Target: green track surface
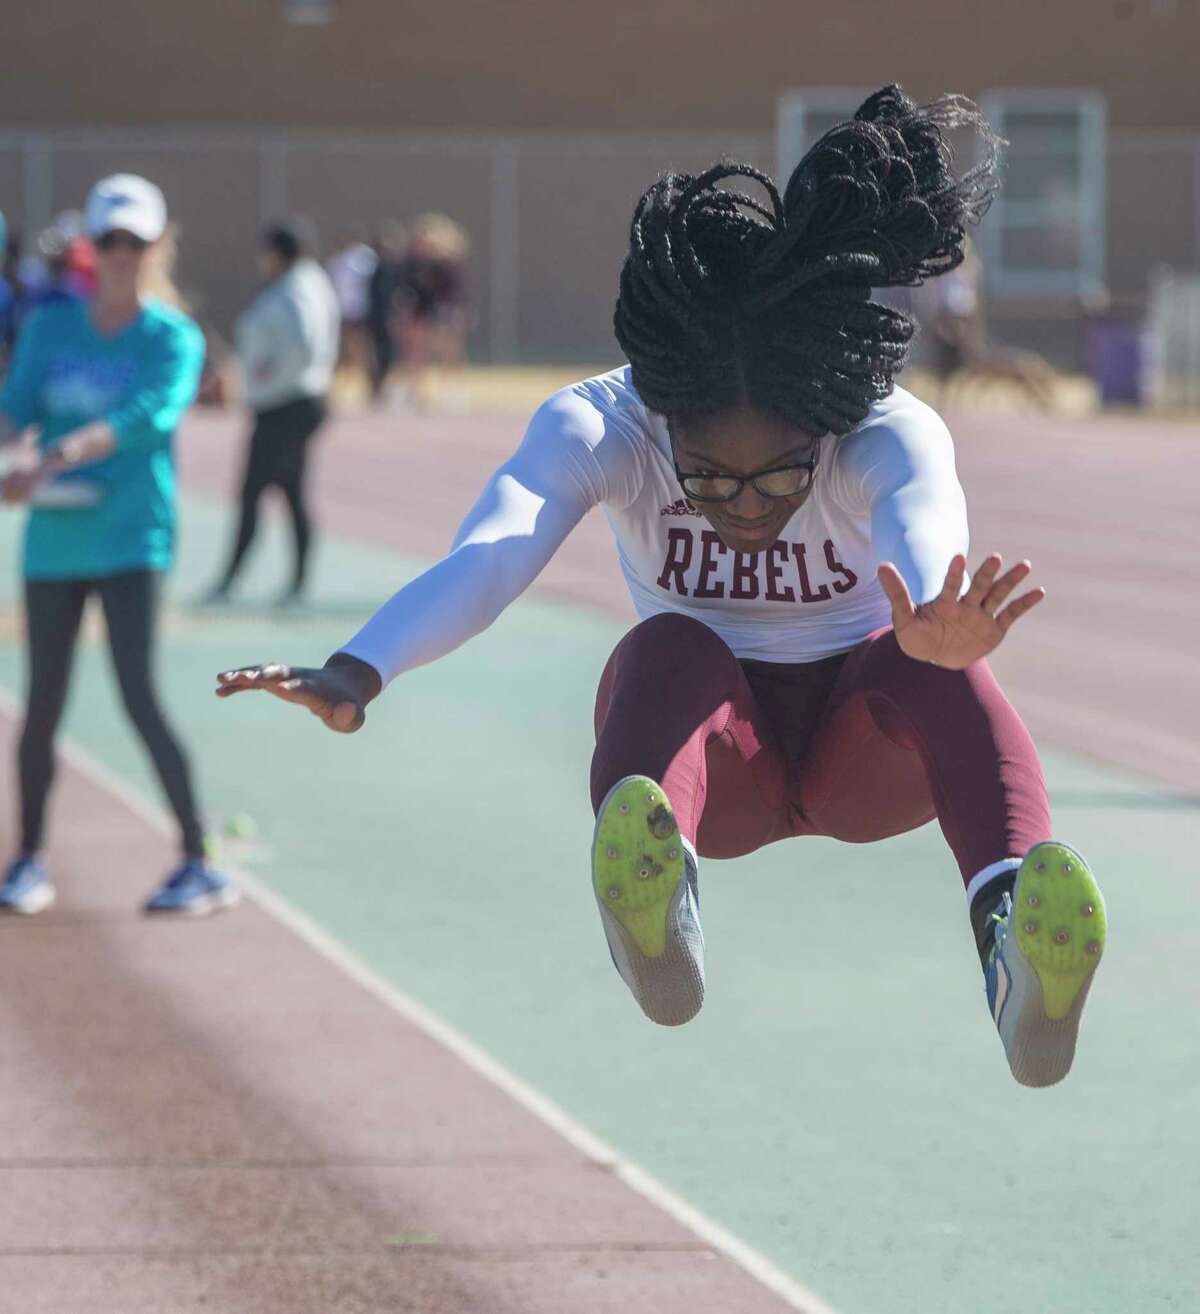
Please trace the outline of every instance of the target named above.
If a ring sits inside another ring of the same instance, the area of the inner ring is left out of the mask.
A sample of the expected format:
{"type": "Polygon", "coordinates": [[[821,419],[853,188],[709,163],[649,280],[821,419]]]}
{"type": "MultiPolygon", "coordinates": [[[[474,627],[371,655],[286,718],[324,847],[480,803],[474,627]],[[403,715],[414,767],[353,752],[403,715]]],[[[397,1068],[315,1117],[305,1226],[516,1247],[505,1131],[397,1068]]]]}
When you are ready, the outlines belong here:
{"type": "MultiPolygon", "coordinates": [[[[1147,1314],[1200,1309],[1200,1097],[1198,811],[1186,801],[1083,761],[1046,753],[1059,836],[1085,853],[1106,895],[1112,936],[1085,1017],[1075,1069],[1059,1088],[1027,1092],[1012,1081],[988,1014],[958,875],[936,827],[867,848],[810,840],[775,846],[746,860],[702,865],[701,888],[708,948],[708,1000],[700,1019],[676,1032],[645,1022],[611,966],[590,888],[587,780],[594,682],[620,631],[609,619],[563,605],[525,599],[467,648],[396,683],[356,737],[331,736],[306,714],[255,694],[221,704],[211,694],[215,671],[260,658],[318,664],[417,564],[360,544],[324,540],[311,609],[283,618],[249,602],[220,613],[188,611],[225,546],[226,511],[192,499],[160,664],[174,717],[192,748],[210,815],[250,814],[258,824],[262,848],[244,862],[397,985],[416,996],[585,1123],[824,1296],[842,1314],[1147,1314]]],[[[117,705],[103,648],[81,652],[66,732],[149,797],[157,790],[117,705]]],[[[284,578],[283,534],[272,524],[245,593],[263,599],[284,578]]],[[[20,688],[21,655],[11,625],[0,649],[0,683],[20,688]]],[[[18,517],[2,518],[0,548],[14,561],[18,517]]]]}

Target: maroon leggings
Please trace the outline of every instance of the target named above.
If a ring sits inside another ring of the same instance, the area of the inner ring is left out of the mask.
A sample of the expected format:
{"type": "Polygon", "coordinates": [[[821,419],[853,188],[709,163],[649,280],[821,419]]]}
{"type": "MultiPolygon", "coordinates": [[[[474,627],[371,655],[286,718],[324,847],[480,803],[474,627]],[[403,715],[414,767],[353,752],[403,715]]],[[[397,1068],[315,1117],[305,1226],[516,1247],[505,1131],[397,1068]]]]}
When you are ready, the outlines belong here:
{"type": "Polygon", "coordinates": [[[619,778],[642,773],[662,783],[682,831],[705,857],[732,858],[792,836],[823,835],[850,842],[870,842],[913,829],[937,817],[966,883],[975,873],[1003,859],[1020,856],[1050,835],[1049,811],[1043,775],[1033,741],[984,661],[955,672],[905,657],[889,627],[876,631],[846,655],[807,664],[780,664],[738,660],[720,637],[695,619],[663,614],[638,624],[615,649],[600,680],[596,710],[596,743],[590,786],[595,809],[619,778]]]}

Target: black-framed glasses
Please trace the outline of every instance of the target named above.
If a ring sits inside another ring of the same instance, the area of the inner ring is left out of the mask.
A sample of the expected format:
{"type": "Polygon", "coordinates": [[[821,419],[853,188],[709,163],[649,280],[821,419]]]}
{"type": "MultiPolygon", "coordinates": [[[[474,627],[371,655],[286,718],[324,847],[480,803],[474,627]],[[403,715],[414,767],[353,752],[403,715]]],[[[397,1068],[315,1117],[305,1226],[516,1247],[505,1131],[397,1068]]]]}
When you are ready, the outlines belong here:
{"type": "Polygon", "coordinates": [[[145,250],[150,244],[143,239],[133,234],[120,230],[112,230],[95,239],[94,244],[99,251],[107,252],[120,248],[126,249],[139,253],[145,250]]]}
{"type": "Polygon", "coordinates": [[[688,498],[694,501],[715,503],[732,501],[748,483],[762,496],[769,498],[782,498],[800,495],[812,485],[819,456],[819,442],[808,461],[769,469],[747,477],[741,477],[711,472],[685,472],[674,462],[675,471],[680,484],[688,498]]]}

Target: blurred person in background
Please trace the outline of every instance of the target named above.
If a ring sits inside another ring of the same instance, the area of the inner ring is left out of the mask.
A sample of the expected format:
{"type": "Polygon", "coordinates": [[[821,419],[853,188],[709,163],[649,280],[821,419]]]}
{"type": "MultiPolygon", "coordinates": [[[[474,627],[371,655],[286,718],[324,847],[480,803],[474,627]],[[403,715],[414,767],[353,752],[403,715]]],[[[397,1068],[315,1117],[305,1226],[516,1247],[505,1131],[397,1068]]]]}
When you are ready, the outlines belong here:
{"type": "Polygon", "coordinates": [[[340,311],[332,283],[315,257],[316,237],[307,221],[297,218],[268,226],[262,237],[259,265],[265,284],[237,321],[236,339],[246,401],[254,416],[240,494],[240,518],[230,557],[221,579],[207,597],[210,602],[226,601],[257,531],[259,502],[266,489],[277,486],[286,498],[293,522],[295,550],[292,578],[279,604],[300,601],[305,587],[313,526],[306,501],[305,484],[310,441],[327,418],[328,395],[338,355],[340,311]]]}
{"type": "Polygon", "coordinates": [[[347,366],[368,381],[372,378],[373,343],[370,325],[371,313],[370,284],[379,260],[378,255],[358,232],[345,235],[334,253],[326,262],[326,269],[336,294],[341,316],[341,346],[339,365],[347,366]]]}
{"type": "Polygon", "coordinates": [[[85,236],[73,234],[69,227],[56,221],[38,235],[36,246],[36,261],[23,261],[22,287],[14,311],[14,333],[18,332],[33,313],[43,306],[86,299],[95,290],[95,256],[85,236]]]}
{"type": "Polygon", "coordinates": [[[918,290],[917,302],[927,307],[926,316],[932,350],[931,368],[938,382],[938,406],[950,405],[955,392],[973,382],[1011,382],[1041,410],[1051,410],[1055,403],[1057,376],[1052,367],[1034,352],[1011,349],[990,341],[984,304],[983,265],[973,242],[965,241],[963,262],[958,268],[918,290]]]}
{"type": "Polygon", "coordinates": [[[9,277],[10,263],[9,231],[4,213],[0,210],[0,381],[5,373],[14,330],[14,316],[17,297],[16,288],[9,277]]]}
{"type": "Polygon", "coordinates": [[[404,307],[405,263],[409,242],[408,233],[403,225],[393,219],[382,224],[377,241],[377,261],[368,286],[368,325],[373,347],[371,378],[371,392],[376,404],[384,401],[388,381],[398,357],[398,338],[400,318],[404,307]]]}
{"type": "Polygon", "coordinates": [[[403,263],[403,308],[400,339],[403,369],[408,379],[411,398],[420,407],[434,402],[432,368],[455,368],[463,362],[468,313],[466,264],[470,246],[464,229],[445,214],[429,213],[415,219],[407,255],[403,263]]]}
{"type": "Polygon", "coordinates": [[[234,903],[236,895],[226,879],[209,865],[188,760],[161,711],[152,668],[162,579],[173,558],[176,519],[173,435],[195,394],[203,353],[202,335],[189,317],[149,292],[171,293],[170,281],[159,261],[167,225],[165,201],[158,187],[135,175],[117,175],[97,182],[87,200],[86,234],[95,244],[97,291],[90,303],[71,295],[45,300],[23,325],[0,401],[0,442],[10,443],[37,429],[37,464],[13,470],[3,483],[4,501],[31,504],[24,546],[25,614],[28,654],[28,698],[18,755],[21,802],[21,842],[0,886],[0,910],[30,914],[50,905],[55,895],[41,859],[47,801],[54,775],[54,739],[66,700],[71,666],[86,602],[95,593],[104,611],[113,663],[124,705],[148,751],[180,831],[182,859],[144,906],[148,912],[204,913],[234,903]]]}
{"type": "Polygon", "coordinates": [[[92,296],[96,289],[95,253],[84,226],[84,216],[78,210],[64,210],[56,215],[39,235],[35,250],[20,262],[20,280],[27,295],[35,296],[45,282],[52,280],[75,296],[86,298],[92,296]]]}
{"type": "Polygon", "coordinates": [[[10,362],[20,316],[20,308],[25,289],[22,272],[28,262],[23,259],[23,245],[21,235],[16,229],[8,228],[6,244],[0,248],[0,301],[4,303],[0,311],[0,380],[1,382],[10,362]]]}
{"type": "Polygon", "coordinates": [[[94,244],[86,233],[79,233],[71,238],[66,255],[66,272],[70,284],[77,294],[85,298],[94,297],[98,287],[98,274],[94,244]]]}

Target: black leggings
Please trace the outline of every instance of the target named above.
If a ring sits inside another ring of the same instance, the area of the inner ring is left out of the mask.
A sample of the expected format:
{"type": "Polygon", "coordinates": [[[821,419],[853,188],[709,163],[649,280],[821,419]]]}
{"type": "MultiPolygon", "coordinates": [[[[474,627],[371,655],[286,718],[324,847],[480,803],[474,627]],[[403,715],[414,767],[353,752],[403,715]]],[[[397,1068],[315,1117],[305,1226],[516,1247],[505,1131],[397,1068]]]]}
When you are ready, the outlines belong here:
{"type": "Polygon", "coordinates": [[[21,799],[22,852],[32,854],[42,847],[46,804],[55,769],[53,742],[66,700],[72,663],[85,604],[90,592],[98,593],[105,616],[114,668],[125,707],[147,748],[181,830],[184,854],[197,857],[204,855],[203,831],[197,815],[187,759],[161,713],[152,677],[152,659],[161,577],[158,571],[140,570],[87,580],[26,580],[26,598],[29,671],[27,710],[18,752],[21,799]]]}
{"type": "Polygon", "coordinates": [[[324,398],[304,398],[272,409],[258,412],[251,436],[240,497],[240,521],[232,553],[220,586],[228,589],[240,569],[247,551],[257,532],[259,500],[266,489],[274,485],[280,488],[288,501],[294,526],[295,560],[292,589],[298,592],[304,586],[311,536],[311,520],[305,503],[304,486],[309,441],[327,416],[324,398]]]}
{"type": "Polygon", "coordinates": [[[397,357],[395,340],[390,322],[371,321],[369,325],[373,347],[371,378],[372,395],[376,399],[380,398],[388,378],[396,363],[397,357]]]}

